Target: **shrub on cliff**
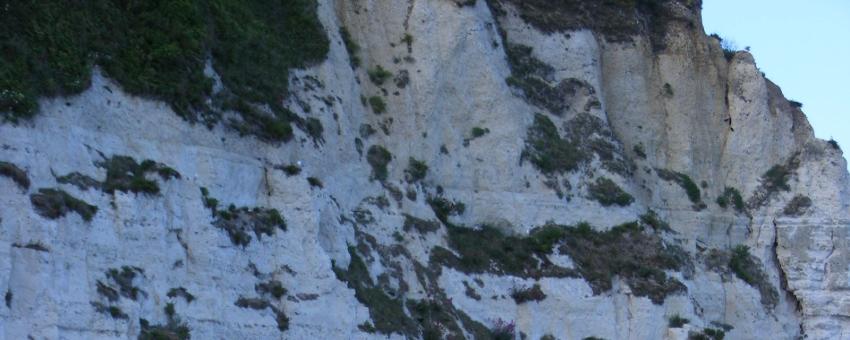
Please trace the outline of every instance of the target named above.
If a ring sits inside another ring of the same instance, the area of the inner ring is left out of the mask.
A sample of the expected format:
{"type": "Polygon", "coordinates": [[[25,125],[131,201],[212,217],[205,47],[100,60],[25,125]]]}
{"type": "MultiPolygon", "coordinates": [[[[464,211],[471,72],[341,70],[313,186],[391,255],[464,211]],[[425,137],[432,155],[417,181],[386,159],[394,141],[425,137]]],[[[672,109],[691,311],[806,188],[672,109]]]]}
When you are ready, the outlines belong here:
{"type": "Polygon", "coordinates": [[[598,179],[590,185],[588,189],[591,198],[597,201],[604,206],[608,207],[612,205],[627,206],[631,204],[635,199],[629,194],[621,189],[616,183],[609,179],[603,177],[598,179]]]}

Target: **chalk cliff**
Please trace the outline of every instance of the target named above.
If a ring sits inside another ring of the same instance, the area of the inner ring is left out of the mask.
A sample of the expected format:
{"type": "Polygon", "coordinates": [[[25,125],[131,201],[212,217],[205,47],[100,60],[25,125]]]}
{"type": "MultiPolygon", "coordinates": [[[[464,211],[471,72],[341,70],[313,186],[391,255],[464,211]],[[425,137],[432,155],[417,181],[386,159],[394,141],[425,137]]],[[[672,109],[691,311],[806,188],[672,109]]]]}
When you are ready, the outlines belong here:
{"type": "MultiPolygon", "coordinates": [[[[221,119],[204,122],[186,115],[168,97],[143,95],[123,82],[114,70],[95,62],[88,83],[77,91],[41,95],[33,115],[0,123],[0,245],[0,339],[119,339],[136,338],[251,339],[510,338],[535,339],[682,339],[699,336],[732,339],[838,339],[850,337],[850,233],[850,186],[846,163],[838,146],[816,138],[803,112],[760,72],[753,56],[744,51],[724,51],[718,38],[703,33],[699,0],[635,1],[408,0],[404,1],[320,0],[314,10],[328,47],[323,58],[281,71],[289,79],[274,103],[251,100],[252,114],[261,117],[285,110],[292,136],[277,139],[255,131],[238,107],[221,106],[221,119]]],[[[213,53],[206,56],[202,76],[212,84],[209,104],[221,92],[238,97],[213,53]]]]}

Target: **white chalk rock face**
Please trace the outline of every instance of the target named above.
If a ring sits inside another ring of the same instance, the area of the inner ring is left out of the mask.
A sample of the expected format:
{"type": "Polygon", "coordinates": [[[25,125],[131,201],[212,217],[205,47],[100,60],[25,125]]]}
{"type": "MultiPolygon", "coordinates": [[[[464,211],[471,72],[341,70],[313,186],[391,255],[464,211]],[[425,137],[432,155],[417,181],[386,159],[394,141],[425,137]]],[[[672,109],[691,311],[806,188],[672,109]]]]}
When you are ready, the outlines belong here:
{"type": "Polygon", "coordinates": [[[730,339],[850,339],[850,196],[850,177],[841,149],[815,137],[804,115],[761,73],[749,52],[723,51],[717,39],[703,34],[698,1],[665,1],[655,12],[611,13],[589,1],[563,2],[504,0],[356,1],[320,0],[316,10],[331,44],[326,60],[314,66],[290,72],[290,91],[282,103],[300,117],[317,119],[323,127],[321,141],[298,129],[289,143],[271,143],[238,133],[220,123],[210,128],[181,119],[166,103],[130,95],[95,67],[91,87],[77,96],[40,99],[38,114],[28,121],[0,123],[0,253],[0,339],[120,339],[149,337],[153,328],[177,339],[184,330],[194,339],[488,339],[685,339],[699,335],[730,339]],[[379,66],[393,74],[380,85],[369,77],[379,66]],[[340,33],[343,28],[360,48],[351,56],[340,33]],[[376,113],[373,96],[386,103],[386,113],[376,113]]]}

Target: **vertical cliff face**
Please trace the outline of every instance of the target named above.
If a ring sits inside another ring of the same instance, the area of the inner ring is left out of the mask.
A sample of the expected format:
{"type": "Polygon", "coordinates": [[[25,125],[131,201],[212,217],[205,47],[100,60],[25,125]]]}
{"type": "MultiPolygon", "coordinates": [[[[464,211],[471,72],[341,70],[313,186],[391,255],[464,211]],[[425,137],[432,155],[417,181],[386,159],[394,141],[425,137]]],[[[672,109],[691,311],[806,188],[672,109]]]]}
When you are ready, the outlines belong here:
{"type": "MultiPolygon", "coordinates": [[[[723,51],[719,39],[703,34],[698,1],[521,1],[517,0],[327,1],[297,13],[268,11],[271,25],[284,32],[318,23],[321,31],[304,59],[287,57],[310,34],[285,34],[269,48],[267,37],[253,35],[241,46],[228,33],[228,19],[255,18],[259,28],[266,22],[217,0],[197,10],[210,17],[211,47],[200,64],[160,79],[203,79],[208,85],[181,87],[181,93],[131,85],[119,65],[96,59],[80,90],[45,91],[36,70],[18,85],[4,68],[0,78],[5,123],[0,124],[0,273],[0,339],[183,338],[405,338],[682,339],[698,335],[739,339],[846,338],[850,332],[848,304],[842,294],[848,287],[850,200],[847,166],[839,147],[815,138],[805,116],[761,73],[749,52],[723,51]],[[23,106],[25,95],[43,95],[36,104],[23,106]]],[[[99,57],[113,52],[109,48],[93,45],[99,57]]],[[[154,75],[165,64],[150,63],[154,75]]]]}

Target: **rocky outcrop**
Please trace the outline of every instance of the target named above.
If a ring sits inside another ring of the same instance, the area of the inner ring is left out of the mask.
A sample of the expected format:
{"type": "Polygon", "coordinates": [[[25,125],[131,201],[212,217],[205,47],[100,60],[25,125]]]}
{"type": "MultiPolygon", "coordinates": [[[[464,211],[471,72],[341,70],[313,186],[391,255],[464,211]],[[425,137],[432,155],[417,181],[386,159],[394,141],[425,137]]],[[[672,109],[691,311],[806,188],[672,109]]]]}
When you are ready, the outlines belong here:
{"type": "MultiPolygon", "coordinates": [[[[176,114],[168,98],[137,96],[107,70],[95,66],[89,87],[75,95],[40,98],[34,117],[0,124],[0,271],[0,339],[101,339],[146,337],[239,338],[435,338],[682,339],[699,334],[737,339],[846,338],[850,332],[850,305],[843,293],[848,285],[847,228],[850,224],[850,180],[841,150],[815,137],[805,117],[759,70],[749,52],[723,51],[718,40],[703,33],[698,1],[518,1],[355,1],[321,0],[315,10],[330,44],[324,61],[291,70],[279,104],[252,103],[250,114],[223,105],[209,126],[176,114]],[[293,125],[291,140],[270,138],[251,129],[274,125],[264,114],[293,125]],[[63,193],[48,206],[63,214],[45,214],[36,202],[45,193],[63,193]],[[251,120],[247,131],[227,116],[251,120]]],[[[214,66],[203,73],[213,80],[212,93],[230,93],[214,66]]]]}

